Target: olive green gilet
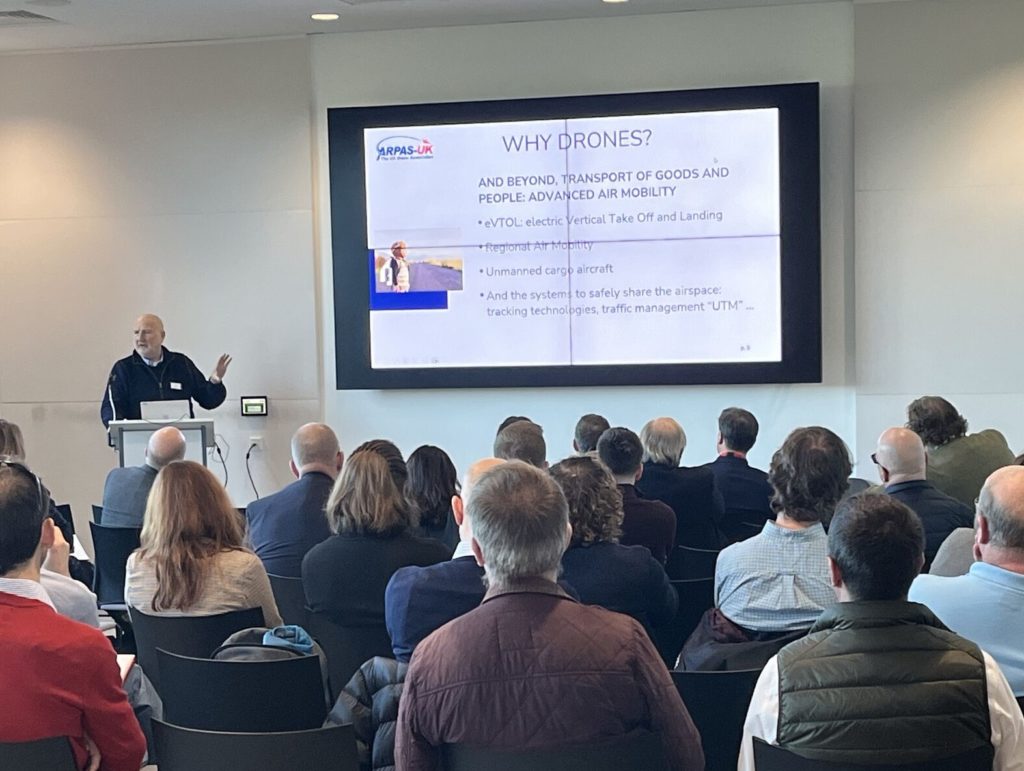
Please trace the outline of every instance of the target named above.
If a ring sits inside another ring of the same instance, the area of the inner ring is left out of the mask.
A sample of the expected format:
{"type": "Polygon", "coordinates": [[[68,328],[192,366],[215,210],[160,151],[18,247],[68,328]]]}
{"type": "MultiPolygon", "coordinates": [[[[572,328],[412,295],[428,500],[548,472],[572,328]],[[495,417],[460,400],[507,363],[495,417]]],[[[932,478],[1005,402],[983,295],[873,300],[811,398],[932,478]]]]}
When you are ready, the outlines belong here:
{"type": "Polygon", "coordinates": [[[991,743],[985,664],[980,648],[950,632],[926,607],[915,602],[842,602],[825,611],[806,637],[786,646],[779,654],[779,715],[777,744],[797,754],[814,760],[867,764],[900,764],[924,762],[961,753],[991,743]]]}

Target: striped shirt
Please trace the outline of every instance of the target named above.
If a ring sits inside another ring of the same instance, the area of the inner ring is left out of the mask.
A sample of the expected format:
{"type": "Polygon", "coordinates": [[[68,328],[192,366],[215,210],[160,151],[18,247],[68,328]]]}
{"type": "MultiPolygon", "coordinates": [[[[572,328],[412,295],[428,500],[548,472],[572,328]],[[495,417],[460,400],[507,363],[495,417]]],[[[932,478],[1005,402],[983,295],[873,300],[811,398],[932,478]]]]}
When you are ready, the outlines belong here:
{"type": "Polygon", "coordinates": [[[809,628],[824,609],[836,603],[836,596],[831,585],[827,557],[827,536],[820,522],[799,530],[784,528],[769,520],[759,535],[732,545],[722,551],[717,562],[715,578],[715,603],[722,613],[739,626],[755,632],[783,632],[809,628]]]}

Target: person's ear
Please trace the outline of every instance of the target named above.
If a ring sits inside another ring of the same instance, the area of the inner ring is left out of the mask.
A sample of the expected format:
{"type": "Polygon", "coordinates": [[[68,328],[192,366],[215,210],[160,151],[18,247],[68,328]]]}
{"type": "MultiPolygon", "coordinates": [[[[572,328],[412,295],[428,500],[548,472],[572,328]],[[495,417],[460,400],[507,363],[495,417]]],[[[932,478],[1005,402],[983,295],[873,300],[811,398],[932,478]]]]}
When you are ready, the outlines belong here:
{"type": "Polygon", "coordinates": [[[567,522],[566,528],[565,541],[563,551],[568,549],[572,539],[573,534],[573,530],[571,522],[567,522]]]}
{"type": "Polygon", "coordinates": [[[891,474],[888,469],[883,466],[878,466],[880,478],[883,484],[887,484],[891,478],[891,474]]]}
{"type": "Polygon", "coordinates": [[[843,578],[839,567],[835,561],[831,556],[828,556],[828,561],[831,585],[836,589],[839,589],[843,587],[843,578]]]}
{"type": "Polygon", "coordinates": [[[289,460],[289,467],[294,477],[299,478],[300,474],[299,470],[294,461],[295,460],[289,460]]]}
{"type": "Polygon", "coordinates": [[[465,515],[464,502],[461,495],[457,494],[452,496],[451,505],[453,516],[457,526],[461,527],[464,521],[465,515]]]}
{"type": "Polygon", "coordinates": [[[46,517],[43,521],[41,529],[40,544],[44,550],[48,550],[54,543],[56,538],[55,533],[56,526],[52,518],[46,517]]]}
{"type": "Polygon", "coordinates": [[[343,452],[339,450],[336,457],[336,469],[339,473],[342,469],[344,464],[345,456],[343,452]]]}
{"type": "Polygon", "coordinates": [[[470,545],[478,566],[485,567],[485,559],[479,543],[474,536],[470,541],[470,545]]]}
{"type": "Polygon", "coordinates": [[[634,483],[638,482],[642,478],[644,470],[642,463],[637,469],[634,476],[634,483]]]}
{"type": "Polygon", "coordinates": [[[574,452],[579,452],[579,447],[577,442],[574,438],[572,444],[574,452]]]}

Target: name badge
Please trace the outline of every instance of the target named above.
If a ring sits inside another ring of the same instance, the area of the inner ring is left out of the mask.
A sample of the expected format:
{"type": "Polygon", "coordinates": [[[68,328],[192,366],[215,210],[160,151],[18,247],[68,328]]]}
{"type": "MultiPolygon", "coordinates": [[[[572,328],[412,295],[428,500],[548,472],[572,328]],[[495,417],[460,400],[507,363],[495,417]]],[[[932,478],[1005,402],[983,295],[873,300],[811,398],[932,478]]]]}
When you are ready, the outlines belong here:
{"type": "Polygon", "coordinates": [[[182,390],[182,384],[177,382],[170,382],[169,386],[171,390],[182,390]]]}

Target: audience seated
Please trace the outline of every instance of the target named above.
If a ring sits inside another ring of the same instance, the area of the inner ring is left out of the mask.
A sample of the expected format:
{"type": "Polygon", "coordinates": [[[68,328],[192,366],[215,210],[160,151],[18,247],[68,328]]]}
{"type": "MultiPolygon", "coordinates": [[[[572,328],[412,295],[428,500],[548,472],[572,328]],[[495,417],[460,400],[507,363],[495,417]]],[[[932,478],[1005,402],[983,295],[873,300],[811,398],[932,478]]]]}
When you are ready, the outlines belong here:
{"type": "Polygon", "coordinates": [[[329,426],[321,423],[308,423],[299,428],[292,437],[290,469],[296,480],[278,492],[250,503],[246,510],[247,538],[269,574],[290,577],[300,577],[303,558],[310,549],[331,535],[324,510],[335,480],[345,461],[336,434],[329,426]]]}
{"type": "Polygon", "coordinates": [[[0,742],[24,742],[56,736],[69,737],[78,767],[111,771],[138,771],[145,753],[145,740],[123,689],[116,658],[108,640],[99,631],[57,614],[45,589],[40,584],[40,568],[55,537],[55,525],[48,516],[49,494],[36,477],[19,463],[0,462],[0,626],[3,630],[3,665],[0,671],[0,742]]]}
{"type": "Polygon", "coordinates": [[[176,616],[203,616],[256,607],[262,607],[266,627],[274,627],[282,624],[266,572],[258,557],[245,547],[241,523],[221,483],[208,469],[193,461],[175,461],[164,467],[157,476],[148,499],[141,536],[141,547],[130,556],[127,564],[125,594],[127,604],[149,615],[176,616]]]}
{"type": "Polygon", "coordinates": [[[392,443],[376,440],[357,449],[345,464],[327,502],[327,517],[333,535],[310,550],[302,563],[302,577],[308,608],[325,614],[339,626],[385,626],[384,596],[387,583],[396,570],[407,565],[431,565],[448,559],[450,553],[442,543],[414,535],[415,515],[395,479],[405,480],[404,463],[399,473],[400,454],[392,443]]]}
{"type": "Polygon", "coordinates": [[[440,448],[430,445],[422,445],[410,455],[407,463],[408,475],[405,491],[407,496],[416,509],[419,517],[418,534],[441,541],[451,553],[459,542],[458,526],[452,514],[452,499],[459,494],[458,473],[449,456],[440,448]]]}
{"type": "Polygon", "coordinates": [[[990,744],[995,750],[993,770],[1021,769],[1024,756],[1024,717],[995,661],[977,645],[950,632],[927,607],[907,601],[907,591],[923,563],[924,533],[919,519],[908,507],[887,495],[865,494],[842,502],[828,534],[829,572],[840,602],[819,617],[808,636],[787,646],[766,665],[755,687],[745,724],[739,766],[740,771],[753,770],[752,737],[757,737],[810,759],[837,763],[926,763],[990,744]]]}
{"type": "Polygon", "coordinates": [[[971,507],[939,491],[926,477],[927,458],[924,446],[919,436],[907,428],[894,427],[883,432],[879,438],[872,459],[878,467],[885,492],[910,507],[921,519],[925,534],[925,573],[929,567],[943,541],[957,528],[970,527],[973,521],[973,511],[971,507]]]}
{"type": "Polygon", "coordinates": [[[665,564],[674,547],[676,540],[676,517],[671,507],[661,501],[642,499],[637,492],[635,484],[643,472],[643,448],[639,437],[628,428],[618,427],[609,429],[602,434],[597,445],[598,457],[613,474],[622,497],[623,513],[621,543],[625,545],[638,545],[647,547],[660,563],[665,564]]]}
{"type": "Polygon", "coordinates": [[[976,643],[990,653],[999,665],[1017,696],[1024,696],[1024,467],[1014,465],[1000,469],[991,474],[982,489],[978,502],[976,538],[974,550],[978,558],[966,575],[955,577],[919,576],[910,588],[910,600],[927,605],[952,630],[976,643]]]}
{"type": "Polygon", "coordinates": [[[577,592],[581,602],[632,616],[648,629],[668,623],[676,614],[678,597],[662,566],[644,546],[627,546],[618,543],[623,515],[621,495],[610,472],[598,460],[585,456],[568,458],[551,467],[550,474],[561,489],[568,503],[572,537],[562,561],[562,576],[577,592]]]}
{"type": "Polygon", "coordinates": [[[719,549],[724,541],[719,527],[724,511],[723,499],[715,486],[715,475],[706,467],[687,468],[678,466],[687,442],[682,426],[672,418],[663,417],[649,421],[642,429],[640,435],[644,450],[642,475],[636,482],[636,488],[643,497],[664,502],[672,508],[677,518],[676,545],[707,549],[719,549]]]}
{"type": "Polygon", "coordinates": [[[598,440],[603,433],[611,427],[608,420],[600,415],[590,413],[582,416],[578,421],[574,429],[573,450],[578,455],[596,454],[598,440]]]}
{"type": "Polygon", "coordinates": [[[108,474],[105,482],[102,503],[102,525],[106,527],[141,528],[149,493],[158,472],[169,463],[184,459],[186,451],[186,441],[184,435],[175,427],[167,426],[152,433],[148,442],[143,465],[112,469],[108,474]]]}
{"type": "Polygon", "coordinates": [[[466,473],[460,495],[454,496],[452,500],[453,517],[458,525],[461,539],[450,560],[423,567],[411,566],[398,569],[387,584],[385,595],[385,612],[387,628],[392,641],[395,658],[401,662],[408,662],[416,646],[428,635],[445,624],[477,607],[483,599],[485,591],[483,569],[478,565],[470,545],[472,529],[465,503],[475,482],[486,470],[505,462],[494,457],[476,461],[466,473]]]}
{"type": "Polygon", "coordinates": [[[989,474],[998,468],[1014,463],[1014,454],[1008,447],[1005,437],[998,430],[988,429],[975,434],[967,434],[968,422],[948,400],[937,396],[926,396],[913,401],[908,407],[907,427],[919,435],[927,449],[928,457],[927,478],[942,492],[955,498],[968,506],[972,506],[989,474]]]}
{"type": "Polygon", "coordinates": [[[835,600],[828,573],[826,537],[822,522],[829,519],[846,486],[851,467],[848,449],[840,438],[825,427],[798,428],[788,436],[771,461],[769,478],[774,490],[773,505],[777,520],[767,521],[759,535],[727,547],[718,558],[715,579],[716,607],[731,621],[743,629],[755,632],[786,632],[809,628],[823,610],[831,606],[835,600]]]}
{"type": "Polygon", "coordinates": [[[502,433],[501,432],[506,428],[516,422],[524,421],[530,423],[535,422],[525,416],[513,416],[515,415],[507,417],[500,423],[495,435],[502,433]]]}
{"type": "Polygon", "coordinates": [[[52,602],[54,609],[61,615],[95,628],[100,627],[96,595],[82,584],[71,577],[69,569],[69,557],[71,548],[58,528],[53,527],[54,540],[47,550],[44,562],[40,571],[40,583],[52,602]]]}
{"type": "Polygon", "coordinates": [[[750,528],[744,524],[759,525],[774,516],[770,505],[772,490],[767,478],[767,473],[749,465],[746,456],[756,441],[760,426],[754,415],[745,409],[731,407],[722,411],[718,419],[717,449],[718,458],[707,466],[714,475],[717,489],[723,497],[725,513],[720,526],[728,540],[741,540],[750,535],[750,528]]]}
{"type": "Polygon", "coordinates": [[[528,420],[518,420],[501,430],[496,436],[493,448],[494,457],[505,460],[520,460],[539,468],[547,468],[546,447],[542,427],[528,420]]]}
{"type": "Polygon", "coordinates": [[[702,769],[703,757],[699,737],[660,658],[640,624],[629,617],[575,602],[555,584],[563,553],[571,537],[566,500],[550,476],[522,462],[509,462],[486,471],[469,493],[467,506],[472,526],[471,548],[487,574],[488,590],[482,605],[434,632],[418,646],[407,674],[399,710],[396,749],[396,767],[412,771],[438,768],[442,745],[456,743],[499,749],[527,749],[581,744],[645,730],[659,733],[670,769],[702,769]]]}

